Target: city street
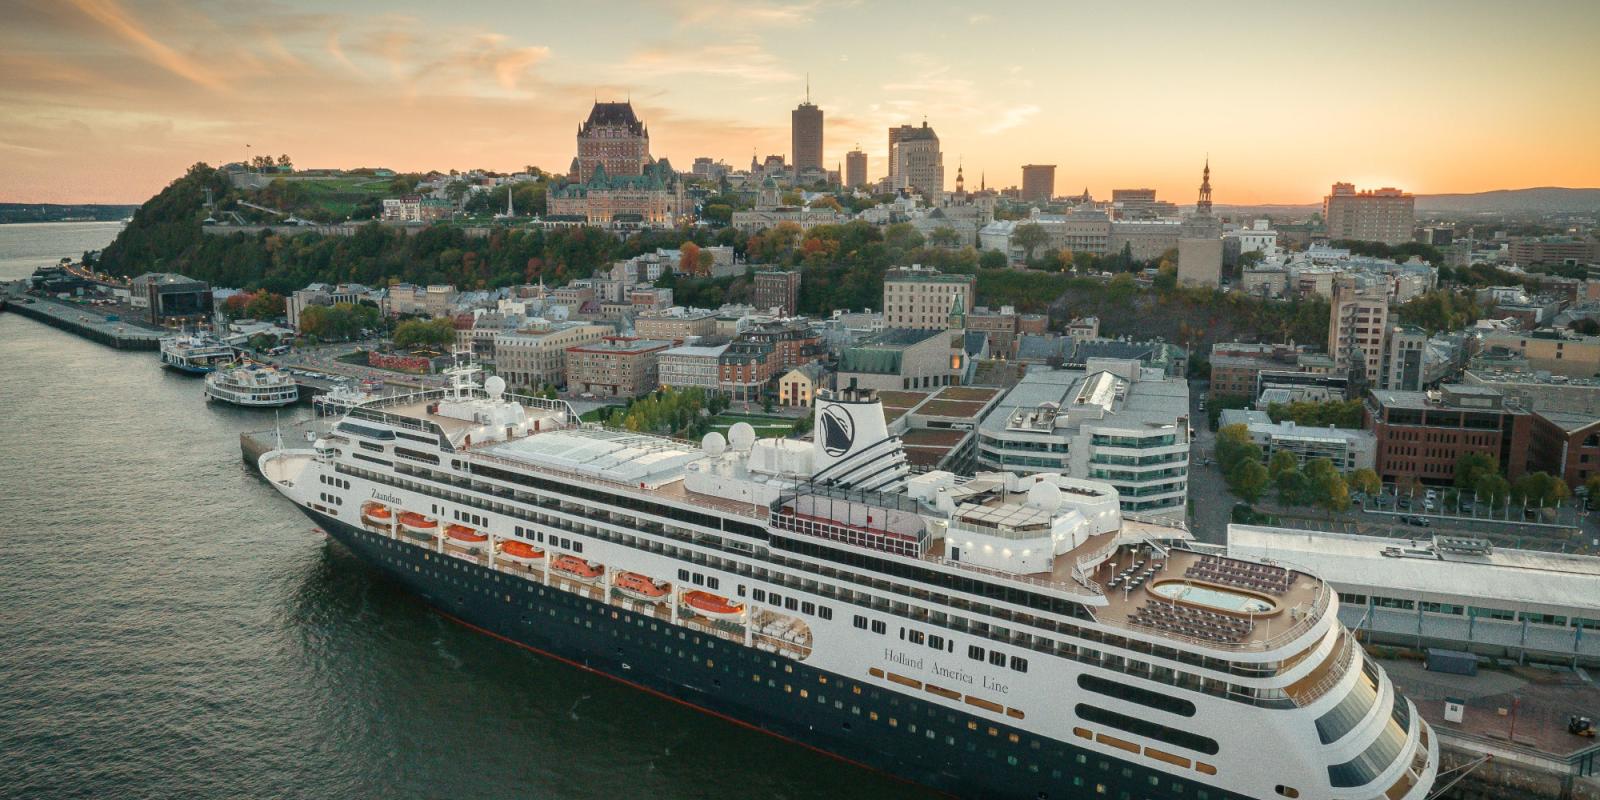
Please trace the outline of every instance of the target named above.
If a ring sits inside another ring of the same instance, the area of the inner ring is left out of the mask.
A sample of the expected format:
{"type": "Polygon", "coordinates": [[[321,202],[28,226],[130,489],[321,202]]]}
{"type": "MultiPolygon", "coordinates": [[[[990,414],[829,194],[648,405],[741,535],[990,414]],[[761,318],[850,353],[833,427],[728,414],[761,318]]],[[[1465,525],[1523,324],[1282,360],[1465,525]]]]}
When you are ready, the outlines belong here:
{"type": "Polygon", "coordinates": [[[1214,457],[1215,434],[1209,430],[1206,411],[1201,410],[1201,399],[1210,386],[1208,381],[1190,380],[1190,405],[1192,433],[1189,479],[1189,495],[1193,513],[1189,518],[1190,531],[1198,541],[1224,545],[1232,507],[1237,501],[1228,491],[1220,470],[1216,465],[1202,466],[1205,459],[1214,457]]]}

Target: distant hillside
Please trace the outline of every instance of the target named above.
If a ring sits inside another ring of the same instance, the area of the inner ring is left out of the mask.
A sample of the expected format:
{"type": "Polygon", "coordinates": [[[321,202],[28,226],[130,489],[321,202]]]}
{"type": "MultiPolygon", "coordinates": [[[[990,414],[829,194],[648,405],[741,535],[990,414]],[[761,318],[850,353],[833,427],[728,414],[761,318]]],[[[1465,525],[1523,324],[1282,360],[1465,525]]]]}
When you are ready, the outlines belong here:
{"type": "Polygon", "coordinates": [[[1576,188],[1541,187],[1462,194],[1417,195],[1417,212],[1475,214],[1540,213],[1564,213],[1600,211],[1600,188],[1576,188]]]}
{"type": "Polygon", "coordinates": [[[0,224],[9,223],[75,221],[117,221],[131,215],[138,206],[130,205],[9,203],[0,203],[0,224]]]}

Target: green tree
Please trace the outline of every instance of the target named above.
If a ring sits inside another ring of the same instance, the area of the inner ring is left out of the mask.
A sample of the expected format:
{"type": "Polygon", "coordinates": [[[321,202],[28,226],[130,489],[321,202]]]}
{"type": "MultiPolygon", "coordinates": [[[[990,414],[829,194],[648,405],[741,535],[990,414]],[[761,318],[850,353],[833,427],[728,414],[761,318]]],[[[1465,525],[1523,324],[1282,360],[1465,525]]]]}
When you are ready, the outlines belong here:
{"type": "Polygon", "coordinates": [[[939,226],[930,232],[928,238],[929,243],[936,247],[952,248],[957,246],[960,241],[959,236],[955,230],[948,226],[939,226]]]}
{"type": "Polygon", "coordinates": [[[259,320],[269,320],[284,315],[286,308],[286,302],[284,296],[273,292],[261,291],[251,296],[245,307],[245,313],[251,318],[259,320]]]}
{"type": "Polygon", "coordinates": [[[1480,452],[1468,452],[1457,458],[1454,470],[1454,485],[1458,488],[1467,488],[1476,487],[1484,476],[1498,475],[1498,464],[1492,457],[1480,452]]]}
{"type": "Polygon", "coordinates": [[[1369,495],[1377,495],[1381,490],[1381,482],[1374,470],[1367,468],[1361,468],[1354,470],[1350,475],[1348,481],[1350,489],[1369,495]]]}
{"type": "Polygon", "coordinates": [[[1511,496],[1514,502],[1525,502],[1528,506],[1550,507],[1555,506],[1570,495],[1567,485],[1560,478],[1542,471],[1523,475],[1513,485],[1511,496]]]}
{"type": "Polygon", "coordinates": [[[1225,475],[1231,472],[1239,462],[1246,460],[1261,460],[1260,449],[1251,440],[1247,426],[1239,423],[1222,427],[1218,432],[1215,442],[1216,457],[1225,475]]]}
{"type": "Polygon", "coordinates": [[[1011,243],[1024,250],[1026,260],[1032,262],[1036,249],[1049,243],[1049,233],[1039,223],[1026,223],[1017,225],[1012,232],[1011,243]]]}
{"type": "Polygon", "coordinates": [[[1300,469],[1298,458],[1293,453],[1287,450],[1279,450],[1272,455],[1268,469],[1270,475],[1274,480],[1283,473],[1300,469]]]}
{"type": "Polygon", "coordinates": [[[1478,306],[1472,294],[1468,292],[1456,292],[1445,290],[1434,290],[1416,297],[1397,307],[1396,314],[1401,322],[1422,327],[1430,333],[1458,330],[1475,322],[1483,315],[1484,310],[1478,306]]]}
{"type": "Polygon", "coordinates": [[[1347,511],[1351,504],[1348,486],[1343,476],[1336,471],[1329,471],[1311,478],[1313,489],[1315,493],[1314,502],[1330,512],[1339,513],[1347,511]]]}
{"type": "Polygon", "coordinates": [[[1331,475],[1338,475],[1337,469],[1329,458],[1316,458],[1306,463],[1305,472],[1308,477],[1316,481],[1320,481],[1331,475]]]}
{"type": "Polygon", "coordinates": [[[1227,482],[1232,492],[1248,502],[1253,503],[1258,501],[1271,481],[1267,471],[1258,461],[1241,460],[1226,475],[1227,482]]]}
{"type": "Polygon", "coordinates": [[[405,349],[422,347],[444,349],[454,344],[456,337],[453,321],[447,317],[429,320],[407,320],[396,326],[392,339],[395,347],[405,349]]]}
{"type": "Polygon", "coordinates": [[[1283,505],[1290,506],[1302,505],[1306,503],[1310,492],[1310,481],[1304,472],[1298,469],[1294,469],[1279,474],[1274,480],[1277,491],[1278,502],[1283,505]]]}
{"type": "Polygon", "coordinates": [[[995,250],[984,250],[979,257],[979,266],[986,270],[1003,269],[1007,267],[1007,260],[1004,254],[995,250]]]}
{"type": "Polygon", "coordinates": [[[1350,401],[1296,402],[1285,404],[1271,403],[1267,409],[1268,416],[1275,422],[1289,420],[1306,427],[1325,427],[1332,426],[1341,428],[1358,429],[1363,428],[1363,416],[1362,403],[1359,399],[1350,401]]]}
{"type": "Polygon", "coordinates": [[[1510,483],[1502,476],[1493,472],[1481,473],[1472,487],[1479,502],[1486,502],[1494,509],[1504,508],[1510,498],[1511,490],[1510,483]]]}

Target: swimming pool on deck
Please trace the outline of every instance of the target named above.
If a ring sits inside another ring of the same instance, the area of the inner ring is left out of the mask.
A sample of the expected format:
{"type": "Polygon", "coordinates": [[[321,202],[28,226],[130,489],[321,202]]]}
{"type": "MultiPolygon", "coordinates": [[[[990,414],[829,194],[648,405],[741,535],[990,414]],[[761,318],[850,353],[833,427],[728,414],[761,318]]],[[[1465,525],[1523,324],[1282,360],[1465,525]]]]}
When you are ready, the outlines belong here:
{"type": "Polygon", "coordinates": [[[1203,586],[1177,581],[1167,581],[1150,586],[1149,591],[1166,599],[1237,614],[1260,614],[1270,612],[1276,608],[1276,604],[1260,596],[1209,586],[1203,586]]]}

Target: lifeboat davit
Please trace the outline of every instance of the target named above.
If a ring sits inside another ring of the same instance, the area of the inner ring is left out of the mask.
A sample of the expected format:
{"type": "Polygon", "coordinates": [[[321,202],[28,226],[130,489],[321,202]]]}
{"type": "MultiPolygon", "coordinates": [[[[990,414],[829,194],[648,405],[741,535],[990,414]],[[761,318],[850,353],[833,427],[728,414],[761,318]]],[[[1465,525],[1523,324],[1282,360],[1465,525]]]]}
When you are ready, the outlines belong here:
{"type": "Polygon", "coordinates": [[[511,562],[526,565],[530,565],[544,558],[545,553],[532,545],[524,542],[512,540],[502,542],[500,549],[501,555],[511,562]]]}
{"type": "Polygon", "coordinates": [[[387,528],[393,525],[393,512],[387,506],[377,503],[370,503],[363,507],[363,520],[371,524],[387,528]]]}
{"type": "Polygon", "coordinates": [[[663,601],[669,593],[668,588],[641,574],[629,572],[622,572],[616,576],[613,582],[613,586],[618,592],[627,597],[644,602],[657,603],[663,601]]]}
{"type": "Polygon", "coordinates": [[[407,533],[427,538],[431,538],[438,531],[438,522],[434,519],[415,512],[402,512],[399,517],[400,528],[407,533]]]}
{"type": "Polygon", "coordinates": [[[488,539],[487,534],[465,526],[455,524],[451,524],[446,527],[445,532],[450,544],[471,549],[476,549],[488,539]]]}
{"type": "Polygon", "coordinates": [[[551,567],[579,581],[589,583],[597,581],[603,573],[603,567],[571,555],[560,555],[551,560],[551,567]]]}
{"type": "Polygon", "coordinates": [[[703,591],[696,590],[687,592],[682,596],[683,604],[699,614],[714,619],[737,619],[742,617],[745,609],[743,604],[731,601],[722,596],[703,591]]]}

